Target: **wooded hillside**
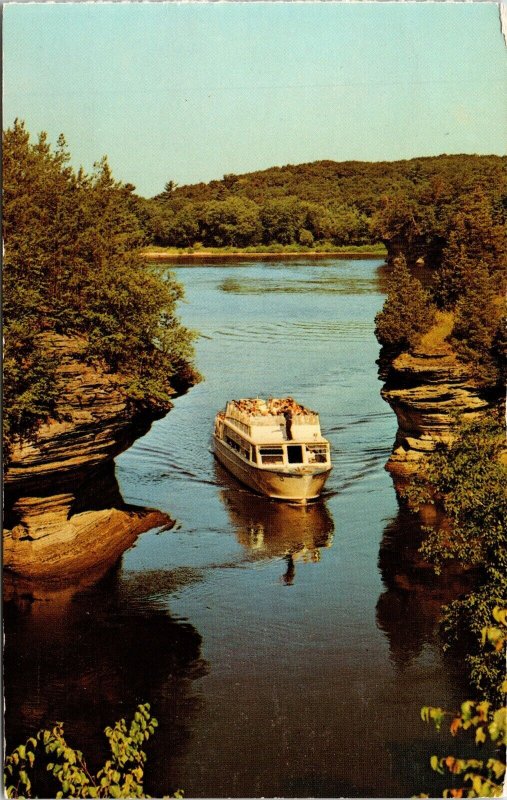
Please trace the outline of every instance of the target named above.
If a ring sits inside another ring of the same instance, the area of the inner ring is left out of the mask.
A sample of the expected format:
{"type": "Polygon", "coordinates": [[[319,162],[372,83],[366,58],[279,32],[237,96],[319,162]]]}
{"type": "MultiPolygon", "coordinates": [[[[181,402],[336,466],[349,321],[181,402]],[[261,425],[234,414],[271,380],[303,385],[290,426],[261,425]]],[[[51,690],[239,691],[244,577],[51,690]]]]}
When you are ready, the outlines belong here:
{"type": "Polygon", "coordinates": [[[465,198],[478,189],[484,193],[496,222],[504,222],[507,203],[507,158],[496,156],[442,155],[403,161],[370,163],[321,161],[308,164],[289,165],[241,175],[227,174],[222,180],[179,187],[171,179],[166,183],[164,191],[150,200],[139,199],[138,209],[145,231],[154,244],[190,247],[199,242],[206,246],[224,246],[243,247],[259,245],[300,243],[310,247],[312,243],[328,241],[336,245],[361,245],[384,241],[391,258],[404,249],[409,262],[424,257],[437,264],[455,217],[465,198]]]}

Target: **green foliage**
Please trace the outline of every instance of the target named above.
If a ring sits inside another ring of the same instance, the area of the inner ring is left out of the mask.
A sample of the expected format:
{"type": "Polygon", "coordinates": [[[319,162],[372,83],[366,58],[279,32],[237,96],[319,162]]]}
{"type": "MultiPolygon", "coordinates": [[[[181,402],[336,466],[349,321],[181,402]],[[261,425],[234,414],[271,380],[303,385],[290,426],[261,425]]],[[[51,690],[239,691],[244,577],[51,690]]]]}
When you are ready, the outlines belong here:
{"type": "Polygon", "coordinates": [[[504,549],[504,536],[507,519],[507,498],[505,492],[507,469],[500,459],[504,446],[503,429],[494,418],[488,416],[468,422],[461,421],[456,424],[451,444],[438,450],[431,455],[412,485],[404,494],[416,507],[423,502],[434,502],[438,500],[452,524],[451,534],[446,528],[433,530],[423,545],[423,553],[439,565],[450,559],[457,559],[466,565],[480,565],[507,572],[507,554],[504,549]]]}
{"type": "MultiPolygon", "coordinates": [[[[457,736],[460,731],[471,731],[476,747],[491,742],[496,748],[498,757],[482,758],[464,758],[431,756],[430,763],[433,770],[443,775],[448,772],[453,776],[462,776],[462,786],[444,790],[443,797],[498,797],[502,795],[503,787],[502,782],[506,773],[505,748],[507,744],[507,706],[495,707],[487,700],[477,701],[468,700],[462,703],[460,711],[456,713],[449,712],[430,706],[421,708],[421,719],[426,722],[433,722],[439,731],[445,717],[452,717],[449,729],[453,736],[457,736]]],[[[490,644],[498,652],[503,652],[505,648],[507,628],[507,609],[496,606],[492,613],[495,624],[484,627],[482,631],[482,645],[490,644]]],[[[502,688],[504,695],[507,690],[507,681],[504,681],[502,688]]]]}
{"type": "Polygon", "coordinates": [[[299,243],[304,247],[313,247],[314,241],[314,237],[311,231],[304,228],[299,231],[299,243]]]}
{"type": "Polygon", "coordinates": [[[237,197],[230,197],[222,201],[212,201],[205,206],[202,222],[202,243],[214,246],[229,246],[243,247],[250,244],[255,245],[261,241],[262,231],[260,223],[258,206],[250,200],[237,197]]]}
{"type": "Polygon", "coordinates": [[[427,292],[423,289],[419,280],[411,275],[404,257],[401,256],[395,260],[388,282],[387,290],[388,294],[382,310],[377,315],[375,319],[376,326],[375,333],[379,342],[384,345],[401,349],[415,345],[422,334],[429,330],[434,320],[435,310],[430,303],[427,292]]]}
{"type": "Polygon", "coordinates": [[[474,271],[479,266],[494,278],[493,285],[497,293],[501,287],[501,280],[506,266],[507,244],[504,214],[497,209],[500,198],[493,195],[488,196],[483,188],[479,186],[462,198],[459,209],[452,215],[448,228],[447,244],[443,252],[442,262],[434,277],[433,293],[438,306],[449,309],[453,308],[467,288],[474,271]]]}
{"type": "MultiPolygon", "coordinates": [[[[36,759],[44,763],[47,771],[55,780],[55,785],[60,787],[56,792],[56,798],[72,797],[77,798],[123,798],[146,797],[143,787],[144,771],[146,760],[144,745],[154,733],[159,722],[151,716],[149,704],[139,705],[129,726],[123,718],[113,726],[105,728],[105,734],[109,744],[111,755],[95,775],[90,772],[82,752],[71,747],[65,739],[63,724],[57,721],[52,728],[40,730],[35,737],[30,737],[24,745],[20,745],[5,759],[4,776],[6,795],[10,798],[34,796],[31,776],[36,759]]],[[[173,797],[181,798],[183,793],[177,792],[173,797]]]]}
{"type": "Polygon", "coordinates": [[[45,346],[43,341],[20,322],[14,321],[10,327],[9,335],[5,341],[3,356],[3,402],[4,406],[3,429],[6,459],[9,457],[10,445],[13,436],[21,434],[28,435],[33,433],[41,421],[53,411],[59,394],[60,388],[56,373],[56,365],[54,357],[45,346]]]}
{"type": "Polygon", "coordinates": [[[493,386],[499,382],[505,370],[505,361],[500,342],[503,329],[502,307],[499,301],[496,275],[491,275],[483,261],[478,263],[474,268],[464,271],[462,292],[456,303],[456,317],[450,340],[453,347],[460,359],[472,365],[475,378],[483,385],[493,386]]]}
{"type": "Polygon", "coordinates": [[[299,231],[304,227],[305,219],[305,210],[302,204],[296,198],[281,198],[267,201],[263,206],[260,213],[260,218],[262,225],[264,242],[268,244],[272,242],[277,242],[281,244],[290,244],[298,241],[299,231]]]}
{"type": "Polygon", "coordinates": [[[410,192],[388,194],[381,197],[379,207],[371,219],[371,230],[375,237],[383,241],[387,245],[391,260],[404,252],[412,263],[419,257],[426,255],[432,239],[437,233],[437,222],[433,203],[423,203],[413,188],[410,192]]]}
{"type": "Polygon", "coordinates": [[[451,228],[441,263],[434,276],[432,294],[439,307],[454,310],[456,315],[455,323],[450,340],[459,358],[472,366],[475,378],[485,386],[495,386],[505,375],[505,336],[502,321],[501,296],[504,290],[505,270],[507,263],[507,244],[505,223],[495,206],[495,198],[487,196],[480,186],[464,198],[460,208],[451,218],[451,228]]]}
{"type": "MultiPolygon", "coordinates": [[[[154,244],[182,246],[192,245],[183,227],[170,222],[185,208],[186,216],[200,232],[194,241],[207,238],[205,219],[209,204],[233,199],[253,202],[262,223],[262,242],[289,245],[298,240],[301,229],[310,230],[316,242],[332,242],[336,245],[363,245],[382,240],[387,244],[390,260],[404,251],[410,264],[421,256],[429,263],[437,265],[453,227],[453,218],[479,185],[496,211],[495,225],[501,225],[504,217],[503,197],[506,189],[505,159],[495,156],[470,156],[462,155],[412,159],[407,161],[370,163],[325,161],[273,168],[244,175],[225,174],[221,181],[178,187],[170,181],[162,193],[144,204],[143,217],[146,222],[146,208],[150,208],[152,223],[144,226],[154,244]]],[[[241,246],[253,246],[258,233],[258,226],[252,226],[251,238],[241,246]]],[[[208,238],[207,247],[214,243],[208,238]]],[[[235,236],[233,223],[231,233],[235,236]]]]}
{"type": "Polygon", "coordinates": [[[425,465],[404,494],[415,511],[423,503],[439,503],[446,514],[446,524],[427,529],[428,535],[421,548],[422,553],[439,571],[444,563],[453,560],[479,571],[482,585],[476,590],[450,604],[444,611],[442,631],[448,644],[466,641],[468,652],[467,658],[473,682],[485,694],[495,697],[503,674],[502,655],[494,649],[485,655],[481,648],[481,631],[487,624],[494,606],[507,603],[507,553],[505,547],[505,532],[507,528],[507,496],[505,492],[507,469],[501,459],[504,449],[504,434],[502,426],[491,415],[469,422],[457,423],[451,445],[438,450],[430,456],[425,465]]]}
{"type": "Polygon", "coordinates": [[[466,648],[465,662],[469,672],[470,681],[481,695],[497,701],[501,691],[500,689],[505,673],[505,657],[495,649],[485,650],[481,648],[483,625],[489,619],[496,604],[505,604],[507,596],[504,576],[488,576],[481,587],[454,601],[443,609],[441,632],[444,639],[446,649],[453,648],[460,654],[466,648]]]}
{"type": "Polygon", "coordinates": [[[5,429],[7,434],[29,435],[39,421],[52,412],[57,391],[56,373],[58,362],[48,345],[49,332],[83,336],[88,344],[86,357],[104,362],[110,370],[127,375],[137,387],[136,394],[148,403],[153,398],[167,404],[174,391],[173,378],[181,369],[190,383],[198,378],[191,365],[191,334],[178,323],[174,309],[183,292],[171,277],[164,281],[147,271],[139,252],[146,240],[138,218],[138,206],[132,194],[134,187],[114,181],[106,158],[99,162],[90,176],[68,167],[69,156],[62,136],[53,152],[43,132],[33,145],[23,123],[17,121],[3,134],[4,238],[5,429]]]}

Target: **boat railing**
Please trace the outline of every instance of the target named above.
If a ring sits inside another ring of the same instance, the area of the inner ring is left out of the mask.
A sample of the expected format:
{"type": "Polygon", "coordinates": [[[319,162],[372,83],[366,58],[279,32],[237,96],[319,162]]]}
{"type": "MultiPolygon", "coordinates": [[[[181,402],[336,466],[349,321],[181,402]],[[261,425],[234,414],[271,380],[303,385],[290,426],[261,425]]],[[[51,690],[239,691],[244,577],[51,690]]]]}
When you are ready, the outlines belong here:
{"type": "Polygon", "coordinates": [[[316,425],[320,424],[318,414],[295,414],[292,418],[292,425],[316,425]]]}
{"type": "Polygon", "coordinates": [[[226,416],[232,419],[240,422],[248,426],[271,426],[275,424],[281,424],[285,422],[285,419],[283,415],[276,415],[268,414],[264,415],[245,412],[240,410],[232,404],[228,404],[226,410],[226,416]]]}

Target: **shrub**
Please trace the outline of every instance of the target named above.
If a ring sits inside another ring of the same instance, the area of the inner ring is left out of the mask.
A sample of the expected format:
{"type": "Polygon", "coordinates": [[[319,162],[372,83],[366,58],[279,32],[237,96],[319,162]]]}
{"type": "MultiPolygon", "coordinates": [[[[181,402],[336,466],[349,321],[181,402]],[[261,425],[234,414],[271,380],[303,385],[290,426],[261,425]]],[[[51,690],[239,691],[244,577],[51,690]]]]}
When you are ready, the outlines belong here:
{"type": "MultiPolygon", "coordinates": [[[[60,787],[56,792],[56,798],[72,797],[77,798],[121,798],[146,797],[143,787],[144,770],[146,754],[142,747],[154,733],[159,722],[151,716],[149,704],[139,705],[129,725],[122,719],[104,730],[112,754],[95,775],[91,773],[82,752],[71,747],[65,739],[63,723],[57,722],[50,728],[42,729],[6,757],[4,767],[4,779],[7,798],[15,798],[36,796],[39,791],[30,778],[36,761],[43,761],[55,785],[60,787]]],[[[183,793],[177,792],[173,797],[181,798],[183,793]]]]}

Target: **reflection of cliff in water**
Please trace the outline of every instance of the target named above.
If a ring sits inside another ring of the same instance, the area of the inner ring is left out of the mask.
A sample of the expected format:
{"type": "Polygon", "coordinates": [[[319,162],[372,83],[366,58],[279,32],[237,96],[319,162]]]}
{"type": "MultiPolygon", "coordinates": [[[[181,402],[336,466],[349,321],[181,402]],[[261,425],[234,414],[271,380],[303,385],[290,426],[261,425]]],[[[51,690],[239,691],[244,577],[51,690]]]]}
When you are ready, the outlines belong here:
{"type": "Polygon", "coordinates": [[[401,668],[406,667],[419,656],[425,645],[435,641],[436,627],[441,615],[441,607],[464,593],[470,591],[473,577],[457,565],[447,565],[440,575],[436,575],[432,566],[422,558],[418,550],[425,535],[417,516],[404,508],[400,508],[397,517],[390,521],[385,529],[379,552],[379,567],[386,590],[380,595],[377,605],[377,624],[387,635],[392,659],[401,668]]]}
{"type": "Polygon", "coordinates": [[[93,770],[106,758],[107,750],[103,729],[123,717],[130,718],[139,702],[150,702],[160,725],[148,749],[146,790],[159,797],[174,788],[171,783],[171,763],[184,749],[197,701],[191,690],[191,681],[205,673],[206,667],[200,656],[201,638],[190,624],[174,620],[158,599],[195,576],[178,577],[175,573],[145,573],[141,576],[122,575],[117,567],[94,586],[73,595],[72,589],[45,592],[11,578],[5,589],[5,732],[8,748],[12,748],[41,727],[57,720],[63,721],[68,742],[82,750],[93,770]]]}
{"type": "Polygon", "coordinates": [[[284,558],[287,565],[283,578],[284,582],[291,584],[294,580],[297,562],[319,562],[321,549],[331,547],[333,539],[334,523],[325,503],[321,500],[307,505],[294,505],[261,497],[242,487],[220,465],[216,464],[217,481],[220,485],[228,487],[221,491],[221,497],[228,512],[238,540],[248,550],[254,558],[284,558]]]}

